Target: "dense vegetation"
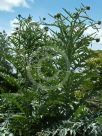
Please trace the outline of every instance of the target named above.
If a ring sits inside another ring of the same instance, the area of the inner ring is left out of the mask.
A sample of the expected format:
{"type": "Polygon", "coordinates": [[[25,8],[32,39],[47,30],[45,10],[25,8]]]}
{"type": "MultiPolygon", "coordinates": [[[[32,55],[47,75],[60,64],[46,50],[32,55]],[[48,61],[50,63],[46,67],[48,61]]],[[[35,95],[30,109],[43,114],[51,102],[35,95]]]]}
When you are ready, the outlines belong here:
{"type": "Polygon", "coordinates": [[[76,9],[74,13],[70,13],[65,9],[63,9],[64,13],[58,13],[54,16],[50,15],[53,19],[53,22],[50,24],[46,23],[46,18],[42,18],[40,22],[34,22],[31,16],[24,18],[20,15],[17,16],[18,23],[15,24],[15,28],[10,37],[4,31],[0,33],[0,136],[12,134],[15,136],[102,136],[102,51],[100,50],[94,51],[88,47],[94,42],[99,42],[99,40],[96,36],[98,30],[101,23],[100,21],[95,21],[87,16],[87,10],[90,10],[90,7],[82,5],[80,9],[76,9]],[[91,27],[97,32],[90,34],[86,34],[87,30],[91,27]]]}

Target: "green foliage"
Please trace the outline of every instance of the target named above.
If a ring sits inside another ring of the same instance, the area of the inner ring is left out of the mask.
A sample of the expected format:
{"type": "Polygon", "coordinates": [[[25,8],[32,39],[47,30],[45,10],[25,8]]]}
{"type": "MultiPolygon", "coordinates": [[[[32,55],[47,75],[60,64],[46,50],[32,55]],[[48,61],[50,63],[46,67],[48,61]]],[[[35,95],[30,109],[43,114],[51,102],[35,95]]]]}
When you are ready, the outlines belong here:
{"type": "Polygon", "coordinates": [[[88,48],[94,39],[98,29],[96,26],[99,22],[98,23],[89,18],[86,12],[91,8],[83,6],[79,9],[76,9],[75,13],[71,13],[64,9],[64,14],[58,12],[55,16],[49,15],[54,19],[53,23],[49,24],[45,22],[45,18],[40,22],[33,22],[32,17],[24,18],[20,15],[17,16],[18,21],[15,25],[14,31],[9,38],[4,34],[0,33],[0,59],[2,60],[2,64],[0,67],[0,92],[1,90],[0,99],[0,135],[13,133],[16,136],[68,136],[98,136],[102,133],[101,122],[101,106],[102,100],[101,96],[102,86],[101,84],[102,80],[101,76],[102,62],[102,56],[101,51],[93,51],[88,48]],[[85,32],[91,27],[97,31],[94,34],[86,35],[85,32]],[[6,61],[10,65],[3,65],[6,61]]]}

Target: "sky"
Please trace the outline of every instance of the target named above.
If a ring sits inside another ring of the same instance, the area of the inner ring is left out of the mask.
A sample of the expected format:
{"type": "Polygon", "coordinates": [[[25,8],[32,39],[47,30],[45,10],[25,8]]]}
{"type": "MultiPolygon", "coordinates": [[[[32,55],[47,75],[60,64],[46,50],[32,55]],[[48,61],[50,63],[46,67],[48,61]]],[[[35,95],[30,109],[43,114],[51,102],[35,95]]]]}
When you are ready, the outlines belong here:
{"type": "MultiPolygon", "coordinates": [[[[97,21],[98,20],[102,21],[102,0],[0,0],[0,31],[4,30],[8,33],[12,32],[11,31],[12,25],[12,23],[17,16],[19,14],[20,14],[24,17],[27,17],[29,14],[34,17],[33,18],[34,21],[39,21],[40,16],[41,18],[46,17],[48,22],[50,22],[52,21],[48,14],[50,13],[50,14],[54,15],[59,12],[63,12],[62,8],[66,8],[69,11],[74,11],[75,8],[79,8],[81,6],[81,2],[82,3],[87,6],[90,6],[91,8],[91,10],[87,12],[89,12],[89,16],[95,20],[97,21]]],[[[101,40],[99,44],[94,44],[93,49],[102,49],[102,25],[101,28],[97,36],[101,38],[101,40]]],[[[89,34],[90,32],[92,30],[89,30],[89,34]]]]}

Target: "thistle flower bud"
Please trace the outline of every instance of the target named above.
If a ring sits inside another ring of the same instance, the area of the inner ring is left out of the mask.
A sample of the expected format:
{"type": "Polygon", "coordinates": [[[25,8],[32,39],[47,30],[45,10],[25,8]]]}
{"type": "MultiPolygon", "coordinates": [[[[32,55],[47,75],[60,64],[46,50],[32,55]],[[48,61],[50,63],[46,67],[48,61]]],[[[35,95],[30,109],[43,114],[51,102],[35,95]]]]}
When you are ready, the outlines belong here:
{"type": "Polygon", "coordinates": [[[29,14],[28,19],[30,22],[32,19],[32,18],[29,14]]]}
{"type": "Polygon", "coordinates": [[[17,27],[14,29],[18,30],[20,28],[17,27]]]}
{"type": "Polygon", "coordinates": [[[46,20],[46,18],[43,18],[43,20],[46,20]]]}
{"type": "Polygon", "coordinates": [[[98,21],[98,25],[101,25],[101,21],[98,21]]]}
{"type": "Polygon", "coordinates": [[[100,38],[98,38],[97,37],[96,42],[100,42],[100,38]]]}
{"type": "Polygon", "coordinates": [[[18,15],[19,19],[21,16],[19,13],[18,15]]]}
{"type": "Polygon", "coordinates": [[[54,17],[54,18],[59,19],[61,16],[60,12],[59,14],[58,12],[54,17]]]}
{"type": "Polygon", "coordinates": [[[84,8],[81,8],[81,10],[84,10],[84,8]]]}
{"type": "Polygon", "coordinates": [[[90,10],[90,6],[86,6],[86,10],[90,10]]]}
{"type": "Polygon", "coordinates": [[[44,30],[47,31],[50,29],[48,27],[44,27],[44,30]]]}

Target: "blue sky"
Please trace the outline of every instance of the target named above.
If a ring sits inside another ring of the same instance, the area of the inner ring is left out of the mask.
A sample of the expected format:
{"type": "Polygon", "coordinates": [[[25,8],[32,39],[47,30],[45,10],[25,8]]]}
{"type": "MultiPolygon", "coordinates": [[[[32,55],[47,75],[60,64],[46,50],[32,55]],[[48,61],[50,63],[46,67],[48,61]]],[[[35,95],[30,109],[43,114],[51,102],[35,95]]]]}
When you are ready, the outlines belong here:
{"type": "MultiPolygon", "coordinates": [[[[37,21],[39,20],[39,17],[46,17],[48,21],[51,21],[50,16],[49,18],[48,13],[51,13],[52,15],[62,11],[62,8],[66,8],[67,10],[72,11],[77,7],[77,8],[80,7],[81,3],[85,4],[83,5],[87,5],[91,6],[91,10],[89,12],[90,17],[96,20],[101,20],[102,22],[102,0],[0,0],[0,30],[2,30],[4,29],[9,32],[11,28],[10,23],[18,14],[20,14],[25,17],[26,17],[30,14],[32,15],[34,20],[37,21]]],[[[98,49],[99,48],[101,48],[102,50],[102,45],[99,45],[98,49]]],[[[101,29],[100,36],[102,35],[102,31],[101,29]]]]}

